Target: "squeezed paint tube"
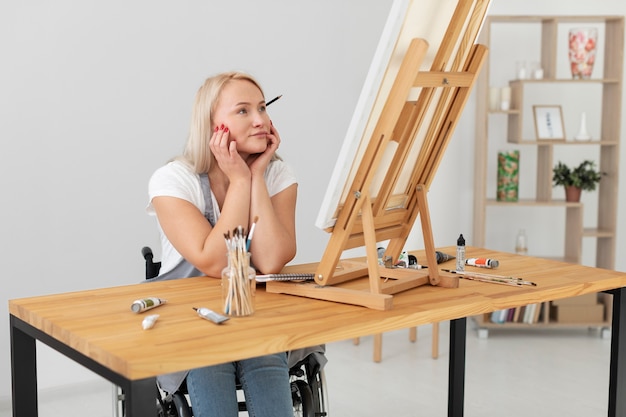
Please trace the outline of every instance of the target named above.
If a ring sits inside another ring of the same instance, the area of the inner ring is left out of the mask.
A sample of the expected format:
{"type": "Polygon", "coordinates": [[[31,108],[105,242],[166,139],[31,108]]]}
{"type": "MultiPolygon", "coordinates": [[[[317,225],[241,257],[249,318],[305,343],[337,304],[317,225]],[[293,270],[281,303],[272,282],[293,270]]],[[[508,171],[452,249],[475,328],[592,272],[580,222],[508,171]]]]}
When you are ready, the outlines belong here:
{"type": "Polygon", "coordinates": [[[494,259],[486,258],[470,258],[466,260],[466,265],[478,267],[483,268],[490,268],[496,269],[499,265],[499,261],[494,259]]]}
{"type": "Polygon", "coordinates": [[[146,311],[159,306],[166,303],[166,300],[155,297],[148,297],[142,299],[136,300],[132,303],[131,307],[131,311],[138,313],[146,311]]]}
{"type": "Polygon", "coordinates": [[[214,311],[204,307],[198,308],[192,308],[197,312],[198,316],[202,318],[210,321],[216,324],[220,324],[229,319],[229,317],[219,314],[214,311]]]}
{"type": "Polygon", "coordinates": [[[158,314],[154,314],[152,315],[146,316],[142,322],[142,327],[145,331],[153,327],[159,317],[159,315],[158,314]]]}
{"type": "Polygon", "coordinates": [[[450,260],[455,259],[455,256],[450,255],[439,251],[436,251],[436,260],[437,264],[438,264],[449,261],[450,260]]]}

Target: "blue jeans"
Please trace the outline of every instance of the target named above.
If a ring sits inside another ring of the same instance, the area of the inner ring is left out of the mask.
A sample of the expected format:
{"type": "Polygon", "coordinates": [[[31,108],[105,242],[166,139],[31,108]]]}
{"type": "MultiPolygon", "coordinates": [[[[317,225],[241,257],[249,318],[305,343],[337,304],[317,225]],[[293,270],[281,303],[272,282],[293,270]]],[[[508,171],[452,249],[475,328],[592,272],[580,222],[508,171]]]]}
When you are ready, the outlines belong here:
{"type": "Polygon", "coordinates": [[[226,417],[238,417],[238,408],[236,388],[236,377],[241,382],[245,397],[249,417],[293,417],[293,411],[286,352],[192,370],[187,376],[186,381],[194,417],[207,417],[211,416],[226,417]]]}

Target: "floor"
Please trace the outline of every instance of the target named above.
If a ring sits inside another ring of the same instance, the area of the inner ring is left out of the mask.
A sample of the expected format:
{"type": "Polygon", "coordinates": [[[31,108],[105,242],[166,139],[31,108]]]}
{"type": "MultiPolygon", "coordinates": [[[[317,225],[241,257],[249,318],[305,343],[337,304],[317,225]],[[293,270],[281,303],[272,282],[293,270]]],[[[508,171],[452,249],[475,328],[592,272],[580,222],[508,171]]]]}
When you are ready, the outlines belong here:
{"type": "MultiPolygon", "coordinates": [[[[465,417],[515,417],[538,416],[598,417],[607,415],[610,338],[604,338],[598,329],[557,330],[490,330],[488,338],[479,338],[473,322],[468,320],[465,417]]],[[[357,346],[350,340],[327,344],[328,365],[325,370],[330,416],[382,416],[386,417],[447,416],[448,342],[448,323],[442,323],[440,334],[440,355],[438,359],[431,359],[431,325],[419,327],[417,343],[408,342],[408,330],[386,333],[383,339],[383,358],[381,363],[372,362],[373,337],[363,337],[357,346]]],[[[105,380],[96,380],[91,384],[87,384],[74,390],[75,395],[70,395],[65,391],[40,393],[40,417],[74,416],[109,417],[113,415],[112,388],[105,380]]],[[[0,417],[10,417],[10,410],[0,410],[0,417]]]]}

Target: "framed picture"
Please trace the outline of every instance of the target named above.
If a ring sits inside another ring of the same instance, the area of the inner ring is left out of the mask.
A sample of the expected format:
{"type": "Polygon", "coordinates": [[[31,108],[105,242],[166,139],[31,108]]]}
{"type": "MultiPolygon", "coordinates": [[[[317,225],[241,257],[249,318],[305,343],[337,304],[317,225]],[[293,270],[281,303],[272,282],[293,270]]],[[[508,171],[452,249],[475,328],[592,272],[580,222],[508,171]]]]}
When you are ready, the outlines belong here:
{"type": "Polygon", "coordinates": [[[540,140],[565,140],[565,134],[561,105],[536,105],[533,106],[536,137],[540,140]]]}

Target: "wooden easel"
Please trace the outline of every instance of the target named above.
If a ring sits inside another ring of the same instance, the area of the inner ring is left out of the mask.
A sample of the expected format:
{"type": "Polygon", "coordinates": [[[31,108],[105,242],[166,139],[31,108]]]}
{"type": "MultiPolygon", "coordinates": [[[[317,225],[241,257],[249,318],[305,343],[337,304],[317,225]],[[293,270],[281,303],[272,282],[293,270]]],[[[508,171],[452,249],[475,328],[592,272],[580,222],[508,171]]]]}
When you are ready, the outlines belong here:
{"type": "Polygon", "coordinates": [[[420,72],[429,44],[424,39],[413,39],[408,48],[352,183],[349,194],[340,210],[325,252],[315,271],[315,283],[268,282],[266,288],[270,292],[291,294],[363,306],[386,311],[392,307],[393,294],[427,284],[445,287],[458,287],[457,277],[440,274],[436,267],[420,270],[379,267],[376,244],[380,241],[389,240],[385,255],[397,260],[419,213],[428,266],[436,266],[436,256],[427,201],[427,191],[479,72],[487,52],[484,46],[474,44],[487,9],[489,0],[459,0],[441,45],[428,72],[420,72]],[[394,141],[397,147],[375,200],[370,195],[370,187],[390,141],[394,141]],[[343,251],[362,246],[366,248],[366,262],[339,261],[343,251]],[[412,167],[408,187],[401,193],[393,192],[406,166],[412,167]],[[369,285],[366,289],[337,285],[345,282],[368,277],[369,285]],[[424,138],[417,158],[410,158],[409,154],[419,134],[424,138]],[[414,101],[408,100],[411,89],[420,88],[419,97],[414,101]]]}

